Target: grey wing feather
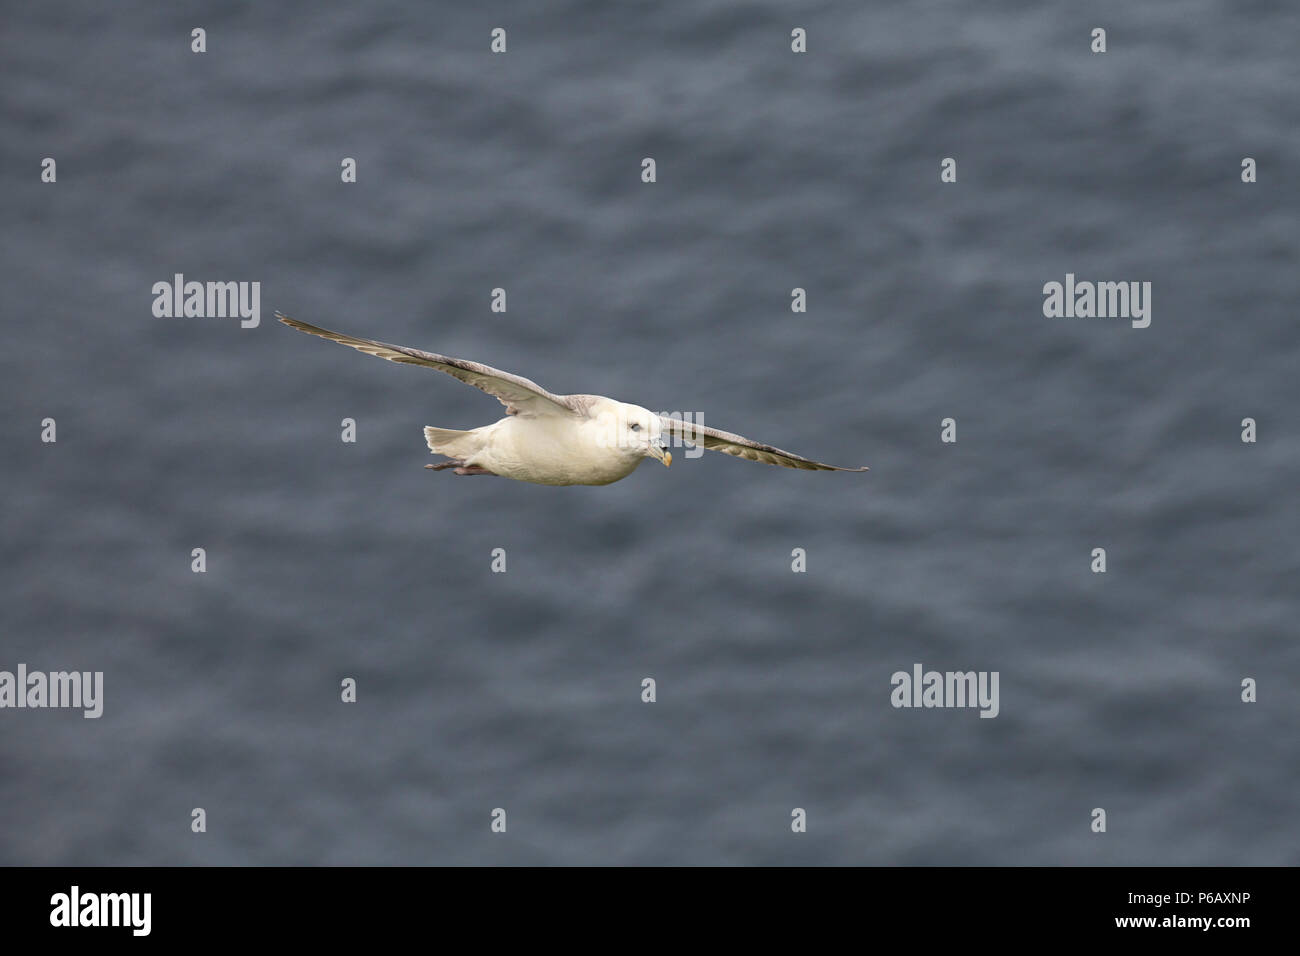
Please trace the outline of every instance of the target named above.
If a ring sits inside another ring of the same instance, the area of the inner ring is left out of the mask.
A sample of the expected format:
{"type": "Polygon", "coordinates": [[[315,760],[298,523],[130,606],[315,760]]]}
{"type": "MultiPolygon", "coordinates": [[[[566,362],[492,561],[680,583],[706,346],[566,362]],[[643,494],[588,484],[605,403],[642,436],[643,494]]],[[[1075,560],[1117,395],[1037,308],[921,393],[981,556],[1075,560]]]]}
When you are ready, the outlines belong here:
{"type": "Polygon", "coordinates": [[[588,396],[564,396],[552,394],[531,380],[475,362],[331,331],[308,324],[276,312],[279,321],[300,331],[351,347],[359,351],[398,363],[426,366],[444,372],[497,398],[507,409],[507,414],[529,416],[540,414],[566,413],[580,416],[586,415],[590,400],[588,396]]]}
{"type": "Polygon", "coordinates": [[[660,416],[663,430],[693,444],[701,444],[705,449],[717,451],[747,460],[796,469],[859,472],[868,471],[867,467],[849,468],[836,466],[814,461],[769,445],[757,442],[742,436],[699,424],[668,417],[660,416]]]}

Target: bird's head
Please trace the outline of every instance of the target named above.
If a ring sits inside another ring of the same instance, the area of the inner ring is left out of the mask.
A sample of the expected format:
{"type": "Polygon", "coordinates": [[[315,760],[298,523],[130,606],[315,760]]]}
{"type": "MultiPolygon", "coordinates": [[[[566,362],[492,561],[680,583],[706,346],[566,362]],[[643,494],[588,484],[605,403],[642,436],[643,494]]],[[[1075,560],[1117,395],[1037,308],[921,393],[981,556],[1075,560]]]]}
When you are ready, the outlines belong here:
{"type": "Polygon", "coordinates": [[[663,438],[661,421],[658,415],[643,407],[607,399],[603,401],[595,411],[594,417],[602,445],[620,449],[630,456],[654,458],[669,467],[673,459],[663,438]]]}

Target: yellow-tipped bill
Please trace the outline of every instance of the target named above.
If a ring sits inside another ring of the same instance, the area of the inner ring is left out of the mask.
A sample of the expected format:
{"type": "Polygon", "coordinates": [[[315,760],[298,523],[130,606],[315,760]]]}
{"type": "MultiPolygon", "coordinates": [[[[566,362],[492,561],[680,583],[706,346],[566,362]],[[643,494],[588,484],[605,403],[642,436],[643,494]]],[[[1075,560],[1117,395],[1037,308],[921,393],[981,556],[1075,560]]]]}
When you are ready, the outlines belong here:
{"type": "Polygon", "coordinates": [[[672,456],[663,444],[652,442],[648,447],[649,455],[664,463],[665,467],[671,467],[672,456]]]}

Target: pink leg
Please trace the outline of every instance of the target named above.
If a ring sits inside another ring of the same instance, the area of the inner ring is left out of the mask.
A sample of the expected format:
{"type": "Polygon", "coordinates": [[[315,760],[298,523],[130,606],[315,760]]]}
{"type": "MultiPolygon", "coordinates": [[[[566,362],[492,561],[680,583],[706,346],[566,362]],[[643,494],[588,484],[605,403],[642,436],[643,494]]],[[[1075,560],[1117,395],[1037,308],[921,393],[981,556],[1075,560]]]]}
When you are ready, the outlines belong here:
{"type": "Polygon", "coordinates": [[[465,466],[457,467],[453,473],[457,475],[494,475],[495,473],[476,465],[471,466],[465,466]]]}

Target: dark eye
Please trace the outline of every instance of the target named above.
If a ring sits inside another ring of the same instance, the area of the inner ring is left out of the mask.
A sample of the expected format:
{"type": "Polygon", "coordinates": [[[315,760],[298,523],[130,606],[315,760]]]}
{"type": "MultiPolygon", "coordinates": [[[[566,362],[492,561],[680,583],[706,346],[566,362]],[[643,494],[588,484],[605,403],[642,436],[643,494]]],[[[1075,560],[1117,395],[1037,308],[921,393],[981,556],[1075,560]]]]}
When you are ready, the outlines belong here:
{"type": "Polygon", "coordinates": [[[633,423],[630,427],[632,431],[639,431],[641,427],[639,423],[633,423]]]}

